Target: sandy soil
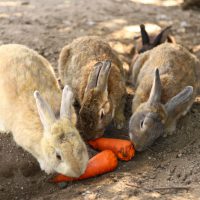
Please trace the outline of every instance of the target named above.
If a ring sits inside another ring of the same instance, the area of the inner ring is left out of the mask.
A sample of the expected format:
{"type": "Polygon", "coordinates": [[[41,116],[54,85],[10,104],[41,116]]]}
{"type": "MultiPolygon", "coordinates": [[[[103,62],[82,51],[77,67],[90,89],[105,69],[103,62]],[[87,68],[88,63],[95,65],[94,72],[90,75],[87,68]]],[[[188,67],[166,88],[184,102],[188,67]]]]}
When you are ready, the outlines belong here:
{"type": "MultiPolygon", "coordinates": [[[[111,173],[92,179],[66,184],[64,190],[58,185],[51,184],[48,181],[50,177],[41,172],[35,159],[19,147],[16,146],[11,135],[0,135],[0,199],[3,200],[21,199],[26,200],[84,199],[90,200],[97,199],[111,199],[115,200],[126,199],[140,200],[153,199],[182,199],[200,199],[200,113],[200,105],[197,99],[188,115],[180,120],[175,134],[166,138],[161,138],[149,149],[145,152],[139,153],[129,162],[120,162],[118,169],[111,173]]],[[[169,7],[165,6],[168,1],[151,0],[158,4],[142,4],[140,0],[55,0],[33,0],[27,1],[1,0],[0,3],[0,44],[11,43],[18,43],[27,45],[37,51],[51,61],[56,70],[58,55],[62,47],[76,37],[86,35],[99,35],[108,39],[110,43],[119,54],[121,59],[125,62],[129,63],[130,59],[130,51],[133,46],[132,38],[138,34],[138,24],[143,23],[150,24],[150,28],[158,28],[151,25],[157,25],[163,27],[169,25],[173,25],[173,32],[177,41],[193,51],[200,59],[200,12],[190,10],[184,11],[177,5],[169,7]]],[[[107,131],[113,137],[128,139],[126,127],[123,131],[115,131],[111,125],[107,131]]],[[[129,95],[127,99],[126,116],[128,121],[132,95],[129,95]]]]}

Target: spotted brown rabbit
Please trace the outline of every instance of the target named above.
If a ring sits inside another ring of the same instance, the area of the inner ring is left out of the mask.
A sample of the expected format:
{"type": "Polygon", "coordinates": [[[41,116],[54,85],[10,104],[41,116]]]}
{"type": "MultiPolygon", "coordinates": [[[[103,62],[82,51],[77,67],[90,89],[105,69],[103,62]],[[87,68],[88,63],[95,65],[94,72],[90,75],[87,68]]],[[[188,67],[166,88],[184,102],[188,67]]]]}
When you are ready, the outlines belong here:
{"type": "Polygon", "coordinates": [[[122,128],[125,122],[124,111],[125,85],[124,74],[121,62],[108,44],[104,40],[94,36],[85,36],[87,37],[82,37],[75,40],[70,44],[64,47],[60,53],[59,62],[59,74],[62,84],[67,84],[71,86],[75,95],[75,97],[80,106],[78,126],[86,139],[93,139],[102,136],[107,125],[113,120],[117,128],[122,128]]]}

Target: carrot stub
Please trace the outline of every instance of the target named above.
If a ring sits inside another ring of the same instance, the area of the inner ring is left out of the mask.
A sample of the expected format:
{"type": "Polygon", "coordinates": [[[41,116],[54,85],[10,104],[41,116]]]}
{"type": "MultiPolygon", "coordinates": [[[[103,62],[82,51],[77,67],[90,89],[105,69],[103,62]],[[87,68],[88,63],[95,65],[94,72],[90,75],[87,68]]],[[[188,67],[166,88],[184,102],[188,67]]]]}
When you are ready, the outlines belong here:
{"type": "Polygon", "coordinates": [[[97,176],[114,170],[117,167],[118,163],[116,155],[110,150],[106,150],[99,153],[93,157],[89,160],[88,165],[86,169],[85,173],[78,178],[74,178],[65,176],[60,174],[53,178],[54,179],[50,181],[55,183],[69,181],[73,181],[85,179],[97,176]]]}
{"type": "Polygon", "coordinates": [[[103,150],[110,150],[114,152],[118,158],[122,160],[127,161],[131,160],[134,155],[135,155],[135,151],[133,146],[131,142],[127,140],[118,139],[108,138],[97,138],[99,139],[91,140],[88,142],[94,149],[102,151],[103,150]]]}

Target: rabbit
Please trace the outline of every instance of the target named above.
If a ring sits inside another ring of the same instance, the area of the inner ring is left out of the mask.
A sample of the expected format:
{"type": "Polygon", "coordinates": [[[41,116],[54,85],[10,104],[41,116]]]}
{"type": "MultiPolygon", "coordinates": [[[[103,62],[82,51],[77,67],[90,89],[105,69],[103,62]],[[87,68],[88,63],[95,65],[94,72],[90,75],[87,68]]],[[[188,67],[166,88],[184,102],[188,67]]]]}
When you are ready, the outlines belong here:
{"type": "Polygon", "coordinates": [[[130,52],[132,52],[133,56],[130,66],[130,70],[128,83],[132,83],[135,78],[133,77],[132,76],[132,68],[137,59],[138,55],[152,49],[159,45],[164,43],[167,42],[171,43],[176,44],[176,41],[174,37],[170,34],[171,32],[171,26],[169,26],[165,28],[158,33],[157,33],[150,35],[148,33],[145,28],[145,26],[146,25],[142,24],[140,26],[141,37],[135,37],[134,40],[134,49],[130,52]]]}
{"type": "Polygon", "coordinates": [[[177,120],[186,114],[192,105],[199,90],[199,82],[198,78],[200,73],[200,63],[198,59],[183,47],[177,44],[164,43],[144,53],[140,54],[133,68],[134,80],[136,88],[135,94],[132,103],[132,115],[129,122],[129,136],[137,151],[143,151],[152,144],[159,137],[171,134],[175,131],[177,120]]]}
{"type": "Polygon", "coordinates": [[[144,24],[141,24],[140,27],[141,37],[138,37],[134,38],[134,43],[136,43],[135,47],[137,52],[140,53],[142,53],[151,49],[152,49],[157,46],[165,42],[174,43],[176,43],[175,39],[171,34],[171,26],[168,26],[162,30],[158,33],[157,33],[150,35],[149,36],[148,32],[147,32],[144,24]]]}
{"type": "Polygon", "coordinates": [[[25,46],[16,44],[9,44],[0,46],[0,116],[1,132],[11,132],[16,143],[35,157],[39,163],[42,170],[49,174],[56,172],[73,177],[78,177],[85,172],[88,161],[88,153],[84,142],[75,126],[77,119],[73,105],[73,94],[69,86],[64,87],[63,92],[60,90],[54,74],[53,69],[48,61],[33,50],[32,50],[25,46]]]}
{"type": "Polygon", "coordinates": [[[124,106],[126,93],[124,73],[122,64],[109,45],[102,39],[96,36],[85,36],[74,40],[72,43],[64,47],[61,51],[59,58],[58,70],[60,79],[62,84],[68,84],[73,90],[76,100],[80,106],[78,121],[78,128],[86,140],[98,138],[102,136],[107,125],[114,119],[115,126],[120,129],[122,128],[125,122],[124,111],[124,106]]]}
{"type": "Polygon", "coordinates": [[[199,8],[200,6],[200,1],[198,0],[184,0],[182,4],[181,5],[183,9],[184,10],[185,10],[196,7],[199,8]]]}

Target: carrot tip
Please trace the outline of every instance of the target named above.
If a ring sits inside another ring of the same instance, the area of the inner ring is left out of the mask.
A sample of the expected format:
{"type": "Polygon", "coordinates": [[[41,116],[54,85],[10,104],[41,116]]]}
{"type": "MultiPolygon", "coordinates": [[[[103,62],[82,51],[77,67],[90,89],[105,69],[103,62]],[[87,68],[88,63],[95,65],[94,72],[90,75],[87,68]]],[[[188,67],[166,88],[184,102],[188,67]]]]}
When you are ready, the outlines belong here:
{"type": "Polygon", "coordinates": [[[127,140],[118,139],[108,138],[99,138],[97,139],[88,141],[88,142],[93,148],[102,151],[100,150],[104,150],[108,149],[113,151],[120,160],[128,161],[132,159],[135,154],[135,151],[133,146],[131,142],[127,140]]]}

